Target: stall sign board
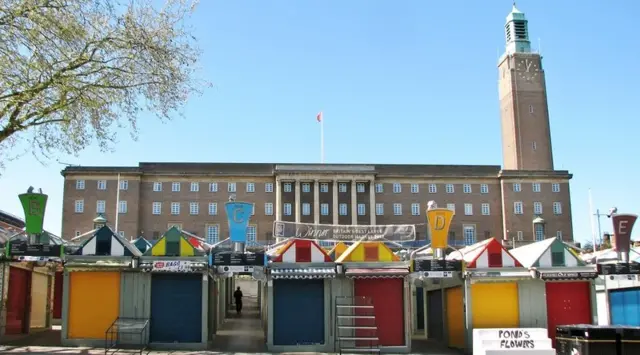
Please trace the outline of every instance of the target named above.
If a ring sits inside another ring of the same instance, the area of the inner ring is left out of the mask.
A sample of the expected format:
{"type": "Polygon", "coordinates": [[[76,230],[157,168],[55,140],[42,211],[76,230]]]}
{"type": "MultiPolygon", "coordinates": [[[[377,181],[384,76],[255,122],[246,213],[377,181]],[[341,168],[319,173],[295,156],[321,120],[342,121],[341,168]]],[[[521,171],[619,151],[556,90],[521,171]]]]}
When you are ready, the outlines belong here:
{"type": "Polygon", "coordinates": [[[454,273],[450,271],[426,271],[428,272],[423,272],[424,277],[427,278],[453,278],[454,273]]]}
{"type": "Polygon", "coordinates": [[[264,266],[266,257],[264,252],[256,253],[252,254],[248,254],[225,252],[216,253],[211,256],[212,260],[211,264],[214,266],[264,266]]]}
{"type": "Polygon", "coordinates": [[[507,353],[511,354],[524,353],[531,353],[548,355],[555,355],[555,351],[552,347],[552,343],[550,338],[548,338],[547,330],[543,328],[515,328],[499,329],[473,329],[473,355],[480,354],[507,353]]]}
{"type": "Polygon", "coordinates": [[[9,247],[6,252],[9,257],[31,256],[36,257],[62,257],[64,250],[64,246],[60,245],[38,244],[29,244],[25,241],[14,241],[9,243],[9,247]]]}
{"type": "Polygon", "coordinates": [[[413,261],[414,263],[414,271],[417,272],[423,271],[427,272],[436,271],[444,272],[445,271],[454,272],[458,272],[462,270],[462,261],[458,260],[424,259],[417,259],[413,261]]]}
{"type": "Polygon", "coordinates": [[[598,273],[604,275],[635,275],[640,274],[640,263],[613,263],[611,264],[597,264],[598,273]]]}
{"type": "Polygon", "coordinates": [[[542,280],[556,280],[577,279],[592,279],[597,277],[597,272],[547,272],[539,274],[542,280]]]}
{"type": "Polygon", "coordinates": [[[152,271],[175,272],[190,272],[194,269],[194,265],[192,261],[176,260],[160,260],[152,262],[152,271]]]}

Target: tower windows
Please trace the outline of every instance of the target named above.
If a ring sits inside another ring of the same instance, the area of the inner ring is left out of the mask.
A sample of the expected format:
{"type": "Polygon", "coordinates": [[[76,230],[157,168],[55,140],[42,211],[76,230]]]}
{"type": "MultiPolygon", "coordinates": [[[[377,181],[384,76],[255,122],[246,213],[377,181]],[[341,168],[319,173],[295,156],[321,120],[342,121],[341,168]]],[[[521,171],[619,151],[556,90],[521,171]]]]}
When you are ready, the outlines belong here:
{"type": "Polygon", "coordinates": [[[533,105],[529,105],[529,113],[532,113],[530,114],[534,113],[534,109],[533,105]]]}
{"type": "Polygon", "coordinates": [[[532,143],[532,149],[535,151],[537,149],[537,145],[535,141],[533,142],[532,143]]]}

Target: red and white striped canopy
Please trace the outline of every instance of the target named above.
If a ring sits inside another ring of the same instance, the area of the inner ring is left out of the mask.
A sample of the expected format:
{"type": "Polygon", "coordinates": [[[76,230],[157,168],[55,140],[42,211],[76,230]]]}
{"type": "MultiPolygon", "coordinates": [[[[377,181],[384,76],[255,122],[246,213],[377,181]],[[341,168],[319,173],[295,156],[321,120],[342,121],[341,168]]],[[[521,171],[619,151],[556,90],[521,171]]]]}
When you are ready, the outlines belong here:
{"type": "Polygon", "coordinates": [[[273,259],[273,262],[294,263],[308,263],[331,262],[332,260],[330,256],[315,242],[310,240],[305,240],[293,239],[286,244],[281,250],[279,254],[273,259]]]}

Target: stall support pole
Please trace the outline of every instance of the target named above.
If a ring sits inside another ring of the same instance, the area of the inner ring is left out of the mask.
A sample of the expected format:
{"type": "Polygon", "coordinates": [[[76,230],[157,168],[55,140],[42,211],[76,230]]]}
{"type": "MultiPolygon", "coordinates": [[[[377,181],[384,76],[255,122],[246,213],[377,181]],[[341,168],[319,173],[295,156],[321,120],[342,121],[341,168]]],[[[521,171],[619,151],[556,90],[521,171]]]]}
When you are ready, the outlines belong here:
{"type": "Polygon", "coordinates": [[[472,318],[471,281],[469,277],[465,277],[463,285],[464,289],[464,306],[465,328],[465,354],[472,354],[473,348],[473,329],[472,318]]]}

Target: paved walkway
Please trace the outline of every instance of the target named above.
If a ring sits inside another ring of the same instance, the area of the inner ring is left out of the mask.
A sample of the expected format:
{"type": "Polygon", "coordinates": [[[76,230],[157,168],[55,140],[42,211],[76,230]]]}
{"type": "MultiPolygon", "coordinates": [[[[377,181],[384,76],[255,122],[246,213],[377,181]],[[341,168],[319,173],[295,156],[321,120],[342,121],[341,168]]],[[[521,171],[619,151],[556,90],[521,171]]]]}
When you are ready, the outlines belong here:
{"type": "Polygon", "coordinates": [[[237,315],[235,311],[235,307],[230,307],[231,311],[228,313],[227,318],[224,323],[218,331],[213,341],[212,350],[216,351],[246,353],[261,353],[266,352],[266,344],[260,318],[259,309],[257,298],[251,297],[244,297],[243,308],[241,315],[237,315]]]}

